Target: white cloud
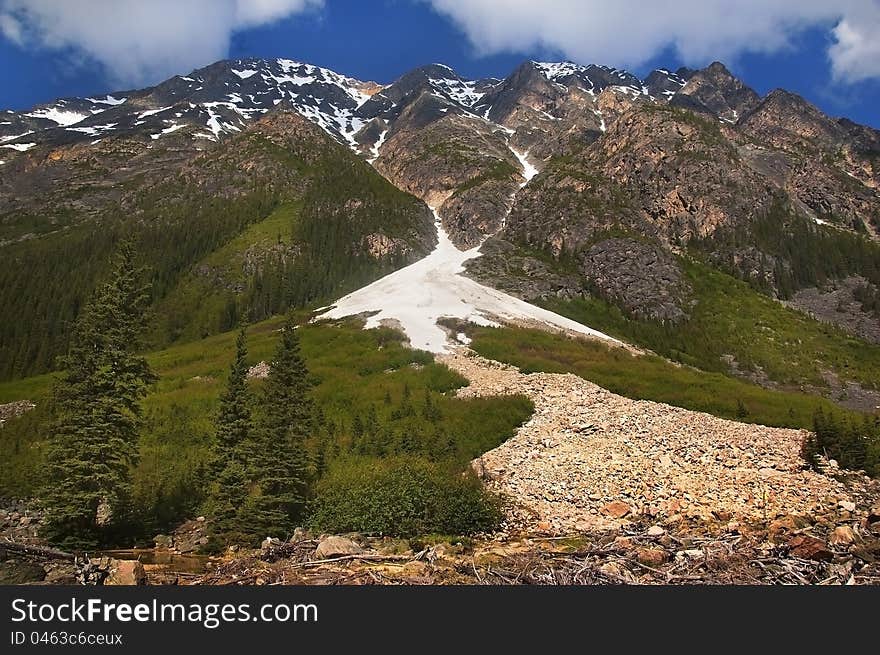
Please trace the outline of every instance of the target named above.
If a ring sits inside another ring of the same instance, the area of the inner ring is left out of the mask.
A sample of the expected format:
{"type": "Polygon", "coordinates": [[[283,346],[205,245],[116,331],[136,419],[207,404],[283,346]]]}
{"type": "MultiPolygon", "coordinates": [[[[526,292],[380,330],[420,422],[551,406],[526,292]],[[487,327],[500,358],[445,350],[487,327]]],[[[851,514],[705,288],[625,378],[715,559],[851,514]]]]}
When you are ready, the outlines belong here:
{"type": "Polygon", "coordinates": [[[323,0],[0,0],[0,34],[21,46],[63,50],[69,48],[88,56],[105,66],[110,77],[118,84],[138,84],[149,83],[211,63],[226,56],[232,33],[240,29],[262,25],[299,13],[323,7],[323,0]]]}
{"type": "Polygon", "coordinates": [[[836,80],[853,83],[870,78],[880,78],[880,3],[875,2],[854,10],[846,15],[833,31],[835,42],[829,49],[829,55],[832,65],[832,72],[836,80]]]}
{"type": "Polygon", "coordinates": [[[671,2],[645,2],[641,0],[426,0],[438,12],[450,18],[466,35],[478,53],[519,52],[541,49],[557,52],[576,61],[636,67],[672,47],[688,64],[703,65],[714,59],[731,60],[746,52],[772,53],[791,47],[791,39],[807,28],[827,28],[834,39],[828,53],[836,79],[850,81],[880,75],[880,0],[683,0],[671,2]]]}

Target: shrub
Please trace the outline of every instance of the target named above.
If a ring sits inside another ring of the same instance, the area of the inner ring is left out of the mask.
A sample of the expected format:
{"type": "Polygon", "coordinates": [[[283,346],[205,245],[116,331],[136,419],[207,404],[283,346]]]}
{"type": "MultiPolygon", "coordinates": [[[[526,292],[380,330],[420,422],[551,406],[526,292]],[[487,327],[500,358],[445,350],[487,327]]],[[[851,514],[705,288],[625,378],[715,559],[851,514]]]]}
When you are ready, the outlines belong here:
{"type": "Polygon", "coordinates": [[[408,457],[396,457],[388,459],[356,458],[337,461],[317,486],[317,495],[311,506],[311,524],[316,529],[331,532],[361,532],[406,537],[435,533],[460,535],[495,529],[501,517],[499,500],[483,489],[470,471],[463,473],[439,466],[424,459],[408,457]]]}

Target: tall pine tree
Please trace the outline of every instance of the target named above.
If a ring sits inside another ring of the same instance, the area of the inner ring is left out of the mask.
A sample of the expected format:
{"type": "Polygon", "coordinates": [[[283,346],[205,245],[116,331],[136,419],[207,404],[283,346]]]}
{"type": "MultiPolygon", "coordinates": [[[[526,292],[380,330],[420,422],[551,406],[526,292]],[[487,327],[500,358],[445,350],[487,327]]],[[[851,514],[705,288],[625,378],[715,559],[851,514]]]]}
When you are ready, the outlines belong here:
{"type": "Polygon", "coordinates": [[[268,376],[265,382],[261,400],[262,410],[255,449],[250,465],[257,490],[250,503],[251,517],[261,536],[285,536],[291,532],[302,515],[306,500],[310,481],[310,465],[306,444],[312,428],[313,409],[306,365],[301,355],[298,335],[292,319],[288,318],[268,376]]]}
{"type": "Polygon", "coordinates": [[[66,370],[55,387],[53,432],[48,451],[47,485],[41,496],[45,513],[45,534],[50,542],[73,548],[92,548],[104,541],[108,531],[123,515],[130,492],[130,471],[137,458],[141,403],[155,377],[145,359],[137,354],[144,313],[149,301],[149,287],[141,283],[144,271],[135,267],[133,247],[127,242],[120,245],[109,280],[99,287],[77,319],[67,357],[61,361],[66,370]]]}
{"type": "Polygon", "coordinates": [[[211,547],[217,550],[228,544],[250,541],[246,524],[245,503],[248,493],[247,459],[252,447],[253,431],[250,408],[250,395],[247,388],[247,363],[246,330],[241,328],[236,343],[236,357],[231,367],[226,389],[221,397],[221,405],[216,421],[216,438],[212,469],[214,476],[209,495],[208,512],[211,517],[211,547]]]}

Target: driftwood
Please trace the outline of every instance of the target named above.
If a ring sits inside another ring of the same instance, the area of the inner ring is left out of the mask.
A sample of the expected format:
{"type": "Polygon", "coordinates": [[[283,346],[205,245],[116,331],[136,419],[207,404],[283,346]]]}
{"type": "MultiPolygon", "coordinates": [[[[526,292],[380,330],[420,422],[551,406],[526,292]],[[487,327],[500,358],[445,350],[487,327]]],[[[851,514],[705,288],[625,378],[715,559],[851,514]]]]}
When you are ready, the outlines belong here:
{"type": "Polygon", "coordinates": [[[72,561],[77,557],[73,554],[49,547],[34,545],[17,543],[3,538],[0,542],[0,550],[4,550],[8,552],[34,559],[56,559],[72,561]]]}

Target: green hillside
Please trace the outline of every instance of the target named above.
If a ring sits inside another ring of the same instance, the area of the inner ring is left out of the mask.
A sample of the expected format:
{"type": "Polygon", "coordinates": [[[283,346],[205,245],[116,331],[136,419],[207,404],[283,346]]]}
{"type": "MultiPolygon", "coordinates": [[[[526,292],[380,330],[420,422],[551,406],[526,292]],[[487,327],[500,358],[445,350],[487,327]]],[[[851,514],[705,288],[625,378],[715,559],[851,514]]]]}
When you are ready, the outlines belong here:
{"type": "MultiPolygon", "coordinates": [[[[254,321],[360,286],[427,253],[434,241],[432,218],[425,204],[389,184],[372,167],[298,114],[281,112],[250,126],[246,131],[166,170],[150,160],[138,162],[150,173],[113,184],[97,173],[94,183],[77,188],[76,196],[94,205],[60,211],[58,198],[47,197],[42,205],[27,208],[27,216],[47,216],[54,228],[39,235],[25,234],[0,245],[4,266],[0,268],[0,305],[13,320],[0,324],[0,379],[12,379],[53,369],[57,356],[66,351],[70,327],[97,281],[106,273],[105,261],[121,238],[129,239],[152,274],[154,301],[152,340],[158,348],[181,338],[198,338],[227,329],[240,317],[254,321]],[[386,249],[371,252],[369,238],[385,238],[386,249]],[[158,169],[165,177],[153,180],[158,169]]],[[[18,213],[0,217],[2,225],[17,224],[18,213]]]]}
{"type": "MultiPolygon", "coordinates": [[[[467,383],[461,376],[433,360],[430,354],[404,347],[399,333],[387,329],[363,330],[356,321],[337,324],[304,325],[299,328],[304,355],[314,384],[313,393],[318,409],[316,432],[308,446],[326,470],[342,467],[348,462],[400,456],[436,462],[460,471],[470,459],[503,442],[532,413],[531,403],[523,397],[456,399],[450,393],[467,383]]],[[[206,469],[214,437],[213,420],[234,351],[235,333],[229,332],[151,353],[147,359],[160,379],[145,401],[146,420],[140,439],[140,458],[133,472],[136,513],[140,518],[139,537],[147,538],[198,512],[204,497],[206,469]]],[[[0,430],[0,496],[29,497],[42,480],[52,375],[44,375],[0,384],[0,402],[26,398],[37,402],[37,409],[11,421],[0,430]]],[[[248,332],[249,360],[254,363],[271,358],[278,339],[279,318],[253,325],[248,332]]],[[[255,389],[262,384],[256,378],[249,383],[255,389]]]]}

